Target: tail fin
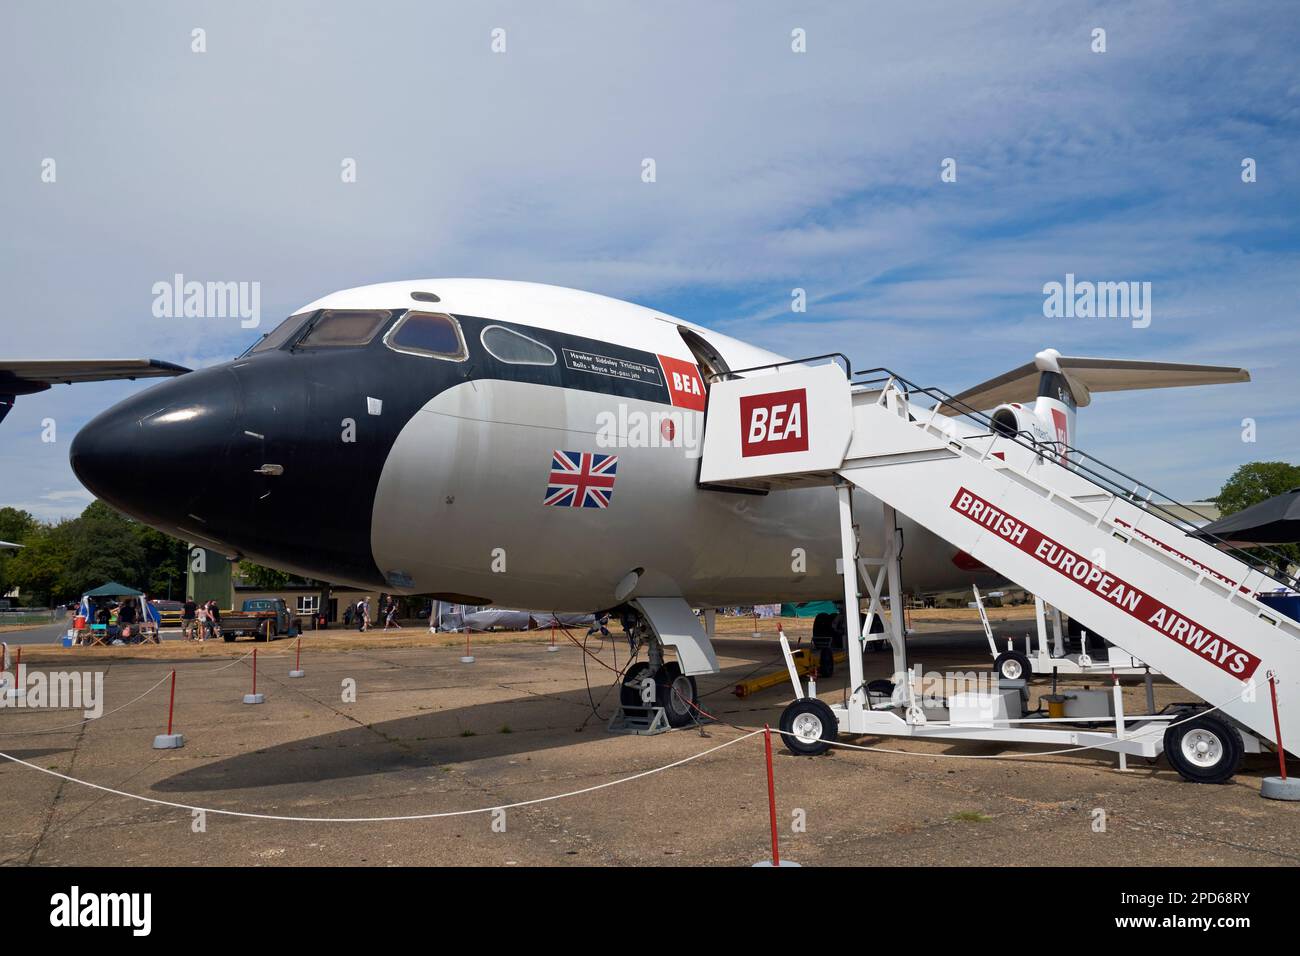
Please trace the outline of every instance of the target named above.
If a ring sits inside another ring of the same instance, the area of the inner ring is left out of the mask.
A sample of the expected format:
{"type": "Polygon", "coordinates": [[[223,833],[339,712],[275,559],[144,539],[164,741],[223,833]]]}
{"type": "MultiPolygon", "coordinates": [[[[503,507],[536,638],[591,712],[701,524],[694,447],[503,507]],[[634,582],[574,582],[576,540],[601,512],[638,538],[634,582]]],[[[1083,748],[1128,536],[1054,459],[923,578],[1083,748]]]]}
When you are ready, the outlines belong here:
{"type": "Polygon", "coordinates": [[[983,410],[1005,405],[1032,405],[1033,412],[1043,423],[1051,425],[1057,440],[1073,446],[1076,408],[1089,405],[1094,392],[1138,390],[1250,381],[1249,371],[1236,367],[1066,356],[1051,348],[1038,352],[1033,361],[964,391],[955,397],[968,406],[983,410]]]}

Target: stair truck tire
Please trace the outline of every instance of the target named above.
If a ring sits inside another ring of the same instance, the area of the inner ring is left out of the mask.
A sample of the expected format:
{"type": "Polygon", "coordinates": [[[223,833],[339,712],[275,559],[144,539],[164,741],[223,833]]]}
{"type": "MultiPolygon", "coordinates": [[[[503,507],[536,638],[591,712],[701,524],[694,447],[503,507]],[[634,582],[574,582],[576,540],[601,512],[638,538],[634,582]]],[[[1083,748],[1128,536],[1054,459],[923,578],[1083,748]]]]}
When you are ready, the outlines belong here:
{"type": "Polygon", "coordinates": [[[782,740],[789,751],[796,755],[816,756],[825,753],[837,736],[838,730],[837,720],[828,705],[816,698],[803,698],[790,703],[782,713],[779,724],[782,740]]]}
{"type": "Polygon", "coordinates": [[[1229,722],[1214,714],[1202,714],[1189,719],[1183,718],[1167,729],[1164,736],[1164,753],[1170,764],[1185,780],[1195,783],[1224,783],[1231,779],[1240,765],[1245,749],[1239,730],[1229,722]]]}
{"type": "Polygon", "coordinates": [[[1033,674],[1028,658],[1019,651],[1006,651],[999,655],[994,661],[994,672],[998,678],[1009,680],[1023,680],[1027,682],[1032,679],[1033,674]]]}
{"type": "Polygon", "coordinates": [[[698,722],[698,691],[696,682],[694,677],[683,674],[679,662],[673,661],[665,664],[656,675],[657,704],[663,708],[669,724],[675,728],[691,725],[698,722]]]}

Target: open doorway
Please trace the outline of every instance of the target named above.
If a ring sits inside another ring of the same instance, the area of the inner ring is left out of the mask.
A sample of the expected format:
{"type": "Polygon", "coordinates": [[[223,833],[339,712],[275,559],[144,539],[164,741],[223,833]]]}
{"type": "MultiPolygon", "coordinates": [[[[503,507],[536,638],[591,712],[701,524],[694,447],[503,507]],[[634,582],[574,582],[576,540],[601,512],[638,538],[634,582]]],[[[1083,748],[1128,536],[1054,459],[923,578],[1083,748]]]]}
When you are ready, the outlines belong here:
{"type": "Polygon", "coordinates": [[[728,364],[718,351],[696,332],[678,325],[679,333],[693,355],[704,379],[706,390],[711,382],[733,378],[728,364]]]}

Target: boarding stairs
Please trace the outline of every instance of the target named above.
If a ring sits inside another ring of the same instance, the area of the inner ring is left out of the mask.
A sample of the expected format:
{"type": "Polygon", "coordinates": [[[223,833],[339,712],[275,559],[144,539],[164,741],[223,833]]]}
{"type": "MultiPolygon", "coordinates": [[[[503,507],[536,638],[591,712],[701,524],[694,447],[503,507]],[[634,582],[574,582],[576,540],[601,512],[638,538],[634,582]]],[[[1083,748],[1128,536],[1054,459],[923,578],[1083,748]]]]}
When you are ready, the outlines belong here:
{"type": "MultiPolygon", "coordinates": [[[[1228,553],[1211,541],[1189,534],[1196,529],[1162,496],[1075,448],[999,431],[989,418],[938,390],[920,388],[884,368],[854,376],[846,367],[807,361],[739,371],[710,387],[699,476],[701,485],[772,491],[822,485],[840,487],[845,555],[858,554],[848,487],[860,489],[892,511],[902,514],[1001,575],[1059,609],[1264,738],[1275,739],[1270,679],[1274,674],[1283,742],[1294,751],[1300,739],[1300,625],[1254,597],[1294,582],[1248,555],[1228,553]]],[[[846,597],[860,593],[846,578],[846,597]]]]}

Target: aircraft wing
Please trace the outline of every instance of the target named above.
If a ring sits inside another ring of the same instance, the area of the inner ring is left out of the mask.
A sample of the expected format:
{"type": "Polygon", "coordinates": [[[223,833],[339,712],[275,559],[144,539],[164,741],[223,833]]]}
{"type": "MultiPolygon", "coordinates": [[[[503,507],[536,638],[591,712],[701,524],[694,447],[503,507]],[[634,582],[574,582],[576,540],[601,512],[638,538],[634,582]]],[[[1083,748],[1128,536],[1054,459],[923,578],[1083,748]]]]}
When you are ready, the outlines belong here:
{"type": "MultiPolygon", "coordinates": [[[[1043,362],[1041,353],[1035,360],[964,391],[955,397],[960,401],[977,409],[988,409],[1006,403],[1032,403],[1037,396],[1040,374],[1045,370],[1059,370],[1068,381],[1078,406],[1087,406],[1093,392],[1151,389],[1251,381],[1247,369],[1235,367],[1133,360],[1051,355],[1057,369],[1050,369],[1051,361],[1043,362]]],[[[943,414],[956,414],[956,409],[944,409],[943,414]]]]}
{"type": "Polygon", "coordinates": [[[0,361],[0,421],[12,406],[15,396],[37,393],[57,384],[174,376],[187,373],[190,369],[169,362],[153,359],[85,359],[81,360],[40,360],[0,361]]]}
{"type": "Polygon", "coordinates": [[[0,361],[0,394],[28,394],[44,390],[55,384],[174,376],[187,373],[190,369],[168,362],[152,359],[87,359],[83,360],[44,360],[0,361]]]}

